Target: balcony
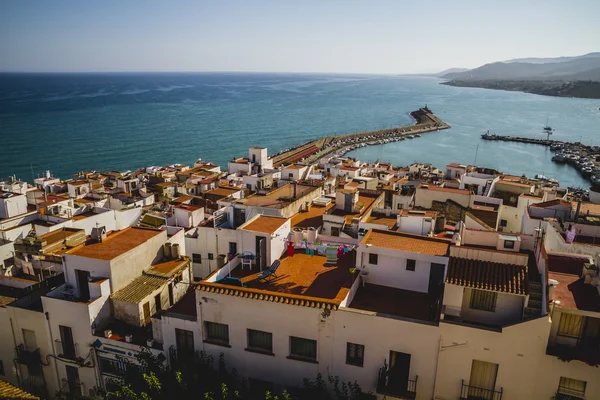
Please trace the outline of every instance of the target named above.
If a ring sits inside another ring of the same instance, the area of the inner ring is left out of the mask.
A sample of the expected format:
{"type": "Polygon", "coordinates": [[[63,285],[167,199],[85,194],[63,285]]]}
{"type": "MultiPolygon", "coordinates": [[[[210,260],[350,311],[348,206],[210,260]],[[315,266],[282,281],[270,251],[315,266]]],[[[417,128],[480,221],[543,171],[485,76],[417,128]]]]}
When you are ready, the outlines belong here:
{"type": "Polygon", "coordinates": [[[78,348],[78,343],[64,343],[57,339],[55,342],[55,346],[58,357],[67,359],[76,360],[80,358],[78,348]]]}
{"type": "Polygon", "coordinates": [[[559,390],[555,395],[553,399],[554,400],[585,400],[585,393],[580,391],[570,389],[562,388],[559,385],[559,390]]]}
{"type": "Polygon", "coordinates": [[[34,350],[27,350],[22,343],[15,348],[17,361],[21,364],[28,365],[37,365],[41,364],[41,359],[40,352],[39,348],[34,350]]]}
{"type": "Polygon", "coordinates": [[[570,344],[555,344],[547,348],[546,354],[558,357],[560,360],[569,362],[570,361],[575,360],[583,362],[591,366],[596,366],[600,365],[600,338],[579,338],[579,339],[561,335],[557,335],[557,341],[565,337],[565,342],[570,341],[574,343],[570,344]]]}
{"type": "Polygon", "coordinates": [[[490,389],[486,389],[480,388],[466,384],[463,379],[462,384],[460,400],[501,400],[502,398],[503,389],[501,387],[499,391],[490,389]]]}
{"type": "Polygon", "coordinates": [[[381,395],[394,397],[404,399],[416,399],[416,392],[418,376],[415,376],[414,380],[408,379],[389,378],[387,365],[380,368],[378,374],[377,387],[376,392],[381,395]]]}

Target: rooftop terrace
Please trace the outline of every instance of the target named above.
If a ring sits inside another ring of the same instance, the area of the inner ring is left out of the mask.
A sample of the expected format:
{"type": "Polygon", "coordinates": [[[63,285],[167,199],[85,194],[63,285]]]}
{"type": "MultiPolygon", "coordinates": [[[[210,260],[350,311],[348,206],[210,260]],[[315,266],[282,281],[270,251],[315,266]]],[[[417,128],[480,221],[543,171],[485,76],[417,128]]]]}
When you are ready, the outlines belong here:
{"type": "Polygon", "coordinates": [[[365,287],[360,286],[349,306],[351,308],[374,312],[380,314],[431,322],[439,320],[438,298],[434,298],[428,294],[424,293],[371,284],[366,284],[365,287]]]}
{"type": "Polygon", "coordinates": [[[550,254],[548,256],[548,277],[559,282],[553,293],[553,300],[560,300],[560,308],[568,309],[600,312],[600,295],[597,289],[591,285],[584,283],[584,278],[580,277],[586,263],[590,263],[588,257],[567,256],[550,254]]]}
{"type": "Polygon", "coordinates": [[[236,268],[232,271],[231,276],[240,279],[244,287],[228,283],[214,283],[203,281],[199,285],[207,285],[218,288],[235,287],[239,291],[259,294],[271,294],[275,293],[282,294],[288,298],[315,301],[329,300],[329,302],[339,305],[347,295],[355,277],[349,272],[349,268],[354,266],[355,258],[352,252],[339,259],[336,265],[326,264],[326,257],[317,255],[310,256],[299,250],[291,257],[285,256],[280,259],[281,263],[276,273],[277,277],[266,281],[257,279],[260,271],[236,268]]]}
{"type": "MultiPolygon", "coordinates": [[[[290,204],[290,202],[294,200],[294,185],[288,184],[277,189],[271,191],[265,195],[253,195],[246,198],[237,200],[236,203],[243,204],[249,206],[275,208],[282,208],[290,204]]],[[[296,194],[295,198],[296,200],[316,190],[320,190],[320,188],[311,186],[298,184],[296,188],[296,194]]]]}
{"type": "Polygon", "coordinates": [[[260,215],[256,218],[247,223],[239,227],[238,229],[263,233],[272,234],[276,231],[283,225],[284,225],[288,218],[270,216],[260,215]]]}
{"type": "Polygon", "coordinates": [[[445,239],[436,238],[397,232],[374,229],[371,229],[364,237],[361,242],[361,245],[373,246],[377,247],[431,255],[438,256],[443,256],[447,255],[450,245],[450,241],[445,239]]]}
{"type": "Polygon", "coordinates": [[[162,230],[136,227],[130,227],[108,235],[106,239],[101,242],[95,242],[89,241],[88,243],[75,248],[67,253],[68,254],[82,257],[99,259],[104,260],[111,260],[127,252],[149,240],[163,232],[162,230]]]}

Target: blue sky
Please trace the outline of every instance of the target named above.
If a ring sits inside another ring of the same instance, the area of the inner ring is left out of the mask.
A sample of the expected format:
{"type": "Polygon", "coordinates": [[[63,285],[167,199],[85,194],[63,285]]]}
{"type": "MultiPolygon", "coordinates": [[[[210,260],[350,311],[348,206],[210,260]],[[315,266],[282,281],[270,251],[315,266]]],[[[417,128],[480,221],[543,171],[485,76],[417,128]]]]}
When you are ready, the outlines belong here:
{"type": "Polygon", "coordinates": [[[452,67],[474,67],[490,62],[521,57],[545,57],[582,54],[600,50],[600,0],[462,1],[436,0],[421,1],[281,0],[154,1],[36,0],[5,0],[0,2],[0,71],[220,71],[403,73],[433,72],[452,67]]]}

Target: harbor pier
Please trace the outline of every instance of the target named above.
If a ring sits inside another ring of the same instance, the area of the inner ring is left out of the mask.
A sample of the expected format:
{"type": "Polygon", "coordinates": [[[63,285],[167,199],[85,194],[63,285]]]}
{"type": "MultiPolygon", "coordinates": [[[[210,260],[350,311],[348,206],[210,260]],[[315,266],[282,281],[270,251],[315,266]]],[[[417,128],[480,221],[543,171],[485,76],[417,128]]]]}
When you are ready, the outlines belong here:
{"type": "Polygon", "coordinates": [[[301,145],[278,154],[273,157],[273,162],[274,166],[278,166],[298,162],[314,162],[321,158],[335,153],[339,154],[344,153],[358,147],[364,147],[371,144],[376,145],[407,139],[414,139],[424,133],[437,131],[450,128],[450,126],[439,118],[426,106],[410,113],[411,117],[415,120],[414,124],[378,130],[353,133],[325,137],[305,143],[301,145]]]}

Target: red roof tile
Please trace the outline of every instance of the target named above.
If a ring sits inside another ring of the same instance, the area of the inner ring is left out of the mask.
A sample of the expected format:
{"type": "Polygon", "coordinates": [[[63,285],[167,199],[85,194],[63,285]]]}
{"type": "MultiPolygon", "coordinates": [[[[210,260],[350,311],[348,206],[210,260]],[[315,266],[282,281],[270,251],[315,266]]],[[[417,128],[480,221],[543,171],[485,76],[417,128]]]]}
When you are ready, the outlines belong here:
{"type": "Polygon", "coordinates": [[[465,258],[450,257],[446,281],[448,283],[478,289],[491,290],[522,295],[526,293],[526,287],[527,267],[509,264],[503,264],[485,261],[464,259],[465,258]]]}

